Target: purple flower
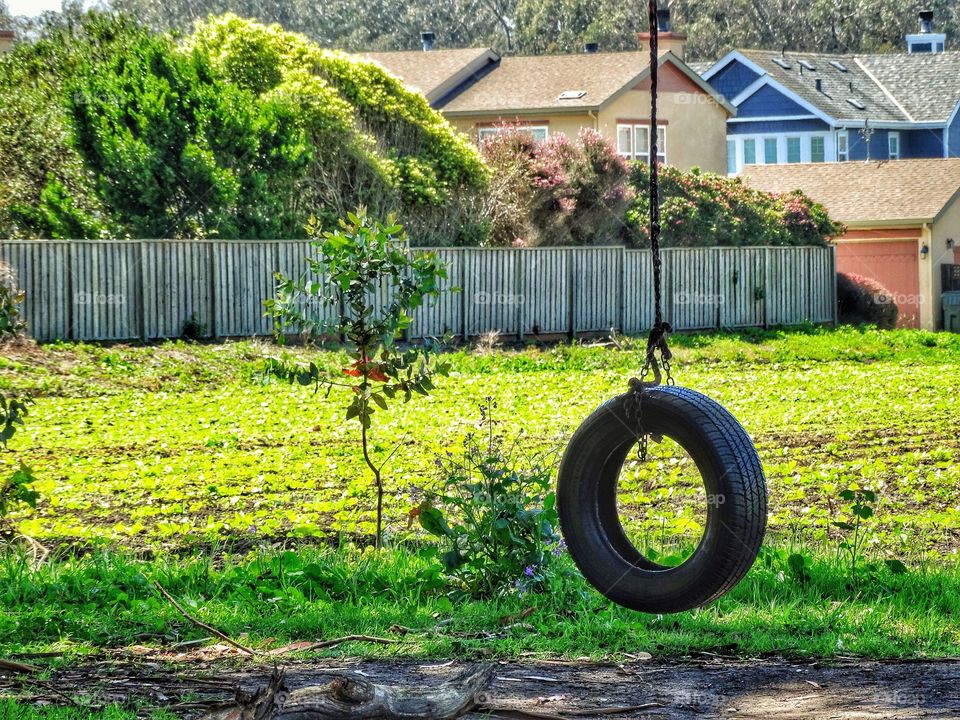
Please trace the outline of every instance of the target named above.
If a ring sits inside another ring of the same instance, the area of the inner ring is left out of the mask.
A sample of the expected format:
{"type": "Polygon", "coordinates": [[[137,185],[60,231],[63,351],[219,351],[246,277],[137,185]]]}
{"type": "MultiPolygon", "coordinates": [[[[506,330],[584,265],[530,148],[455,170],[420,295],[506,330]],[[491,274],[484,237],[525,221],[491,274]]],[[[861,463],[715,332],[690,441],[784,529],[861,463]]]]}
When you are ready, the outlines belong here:
{"type": "Polygon", "coordinates": [[[535,569],[535,565],[530,565],[525,568],[524,573],[527,577],[533,577],[535,569]]]}

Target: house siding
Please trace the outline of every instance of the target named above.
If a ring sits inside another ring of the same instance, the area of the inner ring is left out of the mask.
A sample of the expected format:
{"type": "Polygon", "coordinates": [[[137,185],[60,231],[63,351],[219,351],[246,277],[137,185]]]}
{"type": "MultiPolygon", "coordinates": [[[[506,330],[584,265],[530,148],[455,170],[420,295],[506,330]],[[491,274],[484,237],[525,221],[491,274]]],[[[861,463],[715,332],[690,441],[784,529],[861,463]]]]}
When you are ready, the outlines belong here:
{"type": "MultiPolygon", "coordinates": [[[[888,160],[888,130],[874,130],[870,140],[869,158],[873,160],[888,160]]],[[[850,129],[848,133],[849,153],[849,160],[866,160],[868,156],[867,144],[857,129],[850,129]]]]}
{"type": "Polygon", "coordinates": [[[737,117],[771,117],[782,116],[811,115],[810,111],[784,95],[774,88],[768,85],[762,87],[738,106],[737,117]]]}
{"type": "Polygon", "coordinates": [[[918,158],[934,158],[943,156],[943,131],[938,129],[920,129],[909,131],[901,131],[901,159],[918,158]]]}
{"type": "Polygon", "coordinates": [[[737,96],[747,87],[759,78],[758,74],[738,61],[734,60],[710,78],[708,82],[722,95],[729,100],[737,96]]]}
{"type": "Polygon", "coordinates": [[[952,123],[948,129],[948,149],[950,157],[960,157],[960,112],[958,112],[954,118],[952,123]]]}
{"type": "Polygon", "coordinates": [[[734,122],[728,123],[727,131],[728,135],[778,134],[792,132],[813,132],[820,131],[827,132],[831,129],[828,124],[818,119],[804,120],[778,121],[734,122]]]}

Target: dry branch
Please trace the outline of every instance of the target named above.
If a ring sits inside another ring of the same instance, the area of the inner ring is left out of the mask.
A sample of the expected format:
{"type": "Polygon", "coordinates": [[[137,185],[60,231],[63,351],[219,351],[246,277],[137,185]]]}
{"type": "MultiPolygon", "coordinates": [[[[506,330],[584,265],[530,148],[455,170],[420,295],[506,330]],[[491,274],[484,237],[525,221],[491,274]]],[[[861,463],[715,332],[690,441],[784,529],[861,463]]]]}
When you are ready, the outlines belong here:
{"type": "Polygon", "coordinates": [[[177,601],[160,583],[155,581],[156,586],[160,592],[180,613],[186,619],[197,626],[218,637],[238,649],[251,655],[256,655],[255,651],[237,642],[219,630],[195,618],[185,611],[177,601]]]}
{"type": "Polygon", "coordinates": [[[29,674],[33,674],[39,672],[40,669],[34,666],[29,665],[9,660],[0,659],[0,669],[13,671],[18,673],[29,674]]]}

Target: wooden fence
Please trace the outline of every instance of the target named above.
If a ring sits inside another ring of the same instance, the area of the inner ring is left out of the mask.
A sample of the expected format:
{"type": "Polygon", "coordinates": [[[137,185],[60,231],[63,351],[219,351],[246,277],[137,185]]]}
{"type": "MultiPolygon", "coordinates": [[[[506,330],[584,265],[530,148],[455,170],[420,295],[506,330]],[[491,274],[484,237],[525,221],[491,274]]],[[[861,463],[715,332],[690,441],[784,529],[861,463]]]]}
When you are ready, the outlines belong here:
{"type": "MultiPolygon", "coordinates": [[[[273,294],[274,271],[299,276],[312,249],[308,241],[163,241],[0,241],[0,259],[12,264],[26,293],[25,313],[32,335],[39,340],[147,340],[182,336],[185,323],[192,318],[208,337],[270,335],[273,321],[264,316],[262,301],[273,294]]],[[[645,333],[652,321],[652,273],[649,251],[602,247],[510,249],[441,248],[435,252],[449,265],[448,285],[462,290],[445,294],[420,312],[410,332],[412,338],[452,333],[468,337],[495,330],[511,335],[600,333],[615,328],[627,333],[645,333]]],[[[835,322],[836,295],[834,250],[830,247],[765,248],[664,249],[663,255],[665,317],[679,330],[835,322]]]]}

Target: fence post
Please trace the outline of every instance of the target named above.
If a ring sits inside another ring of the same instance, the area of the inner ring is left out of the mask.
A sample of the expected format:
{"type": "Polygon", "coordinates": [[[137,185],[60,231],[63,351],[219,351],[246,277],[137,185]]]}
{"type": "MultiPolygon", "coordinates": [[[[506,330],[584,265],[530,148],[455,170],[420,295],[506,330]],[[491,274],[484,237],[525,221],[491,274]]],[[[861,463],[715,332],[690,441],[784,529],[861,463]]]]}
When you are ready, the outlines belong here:
{"type": "Polygon", "coordinates": [[[462,280],[461,289],[461,335],[466,344],[469,340],[469,332],[468,311],[469,307],[468,298],[468,281],[469,274],[467,266],[471,251],[469,248],[461,248],[461,264],[460,262],[462,280]]]}
{"type": "Polygon", "coordinates": [[[621,334],[625,332],[625,317],[626,277],[626,245],[620,247],[620,287],[618,313],[618,330],[621,334]]]}
{"type": "Polygon", "coordinates": [[[138,285],[136,297],[138,303],[137,312],[140,338],[142,343],[146,343],[148,339],[147,334],[146,305],[146,271],[145,262],[146,254],[144,241],[137,242],[138,252],[138,272],[137,279],[138,285]]]}
{"type": "Polygon", "coordinates": [[[515,275],[514,280],[514,300],[517,306],[516,311],[516,319],[518,330],[518,339],[522,342],[524,338],[524,307],[525,299],[523,292],[524,250],[520,248],[517,248],[512,251],[516,253],[516,262],[514,268],[515,275]]]}
{"type": "Polygon", "coordinates": [[[716,259],[713,265],[715,280],[715,285],[714,300],[716,304],[715,321],[715,326],[718,330],[722,328],[722,311],[726,303],[726,298],[723,292],[723,261],[722,263],[724,249],[718,248],[712,248],[713,254],[716,259]]]}
{"type": "Polygon", "coordinates": [[[216,261],[215,242],[207,240],[207,246],[208,280],[210,322],[210,328],[211,338],[218,338],[217,317],[217,304],[216,293],[217,289],[216,268],[216,261]]]}
{"type": "Polygon", "coordinates": [[[768,329],[769,307],[770,283],[769,260],[770,248],[764,248],[762,255],[762,266],[763,290],[761,320],[763,329],[768,329]]]}
{"type": "Polygon", "coordinates": [[[74,319],[74,245],[72,242],[67,244],[67,271],[66,275],[67,293],[66,301],[67,331],[67,340],[75,340],[74,319]]]}
{"type": "Polygon", "coordinates": [[[572,341],[576,336],[575,320],[576,316],[575,309],[576,296],[575,289],[575,249],[571,248],[566,251],[566,271],[567,293],[567,314],[568,336],[572,341]]]}
{"type": "Polygon", "coordinates": [[[832,245],[828,249],[830,260],[829,264],[830,272],[828,279],[828,284],[831,306],[832,321],[835,328],[838,324],[838,308],[837,285],[836,254],[836,245],[832,245]]]}

